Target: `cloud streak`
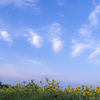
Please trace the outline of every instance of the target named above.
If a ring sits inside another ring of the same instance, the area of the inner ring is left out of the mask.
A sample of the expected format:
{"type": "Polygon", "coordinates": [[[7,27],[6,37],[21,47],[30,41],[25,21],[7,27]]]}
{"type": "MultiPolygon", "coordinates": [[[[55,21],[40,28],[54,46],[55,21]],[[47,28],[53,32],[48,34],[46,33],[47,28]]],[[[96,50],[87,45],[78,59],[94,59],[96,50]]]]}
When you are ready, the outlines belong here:
{"type": "Polygon", "coordinates": [[[78,43],[77,44],[78,40],[72,39],[72,43],[75,43],[73,44],[75,45],[70,48],[74,50],[73,51],[71,55],[71,58],[78,56],[82,53],[87,49],[93,49],[95,44],[95,41],[93,40],[85,39],[83,40],[87,43],[78,43]]]}
{"type": "Polygon", "coordinates": [[[88,58],[94,58],[98,56],[100,56],[100,47],[98,48],[96,48],[94,52],[90,54],[88,58]]]}
{"type": "Polygon", "coordinates": [[[3,6],[7,5],[14,4],[14,6],[18,7],[27,6],[31,6],[35,8],[33,9],[40,9],[36,7],[36,2],[37,4],[38,0],[2,0],[1,2],[0,0],[0,5],[3,6]]]}
{"type": "MultiPolygon", "coordinates": [[[[98,25],[99,21],[99,17],[98,19],[100,12],[100,4],[97,6],[96,7],[90,14],[88,18],[90,21],[90,23],[88,24],[83,25],[83,27],[81,27],[78,31],[78,32],[80,35],[85,37],[85,38],[91,38],[92,31],[94,28],[94,26],[98,25]]],[[[77,43],[78,40],[74,41],[76,40],[72,39],[72,43],[75,43],[73,44],[75,45],[70,48],[73,49],[71,57],[75,57],[79,55],[85,51],[87,49],[93,49],[93,45],[95,47],[94,45],[97,45],[93,43],[95,42],[93,41],[91,42],[86,40],[86,39],[84,41],[87,43],[77,43]]],[[[94,52],[91,54],[90,55],[88,58],[93,58],[97,56],[97,54],[98,56],[100,52],[99,51],[100,49],[98,48],[96,48],[94,52]]],[[[91,39],[88,39],[89,40],[91,39]]]]}
{"type": "Polygon", "coordinates": [[[30,62],[37,65],[44,65],[46,64],[35,60],[27,60],[25,61],[30,62]]]}
{"type": "Polygon", "coordinates": [[[91,33],[91,32],[87,27],[83,27],[79,29],[79,34],[82,34],[80,35],[85,36],[90,37],[91,33]]]}
{"type": "Polygon", "coordinates": [[[62,1],[60,1],[58,2],[59,6],[63,6],[64,4],[64,2],[62,1]]]}
{"type": "Polygon", "coordinates": [[[64,17],[64,15],[60,13],[57,14],[61,16],[64,17]]]}
{"type": "Polygon", "coordinates": [[[88,17],[90,21],[90,25],[97,25],[99,21],[99,17],[98,19],[99,16],[97,15],[100,15],[100,3],[91,13],[89,17],[88,17]]]}

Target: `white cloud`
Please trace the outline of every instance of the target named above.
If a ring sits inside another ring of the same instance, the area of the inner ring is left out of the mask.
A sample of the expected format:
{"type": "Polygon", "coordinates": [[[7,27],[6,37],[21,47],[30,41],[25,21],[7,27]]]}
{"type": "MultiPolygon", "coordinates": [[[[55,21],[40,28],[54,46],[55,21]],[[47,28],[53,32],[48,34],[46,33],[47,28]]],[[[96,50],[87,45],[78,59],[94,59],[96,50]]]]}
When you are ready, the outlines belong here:
{"type": "Polygon", "coordinates": [[[61,1],[57,3],[61,6],[65,5],[64,4],[64,3],[65,2],[61,1]]]}
{"type": "Polygon", "coordinates": [[[37,65],[44,65],[46,64],[38,61],[32,60],[27,60],[25,61],[30,62],[37,65]]]}
{"type": "MultiPolygon", "coordinates": [[[[90,22],[90,23],[83,25],[83,27],[81,27],[78,31],[81,36],[85,36],[86,38],[90,38],[90,37],[92,33],[91,33],[94,28],[94,26],[98,25],[100,12],[100,4],[97,6],[96,7],[90,14],[88,18],[89,18],[90,22]]],[[[81,53],[87,49],[91,49],[94,50],[93,46],[94,48],[96,44],[95,45],[94,41],[89,41],[86,39],[81,38],[82,39],[87,43],[78,43],[74,40],[72,40],[72,43],[76,44],[72,47],[73,50],[71,58],[72,57],[73,57],[77,56],[81,53]]],[[[97,54],[98,56],[100,52],[98,51],[100,50],[99,47],[95,49],[95,51],[91,54],[90,55],[88,58],[93,58],[97,56],[97,54]]],[[[81,37],[77,37],[79,38],[81,37]]],[[[95,3],[95,0],[94,1],[95,3]]]]}
{"type": "Polygon", "coordinates": [[[2,39],[9,42],[13,42],[11,38],[10,37],[10,36],[7,31],[1,31],[0,34],[1,39],[2,39]]]}
{"type": "Polygon", "coordinates": [[[90,36],[91,34],[91,32],[88,28],[84,27],[86,28],[81,28],[79,29],[79,33],[84,36],[90,36]]]}
{"type": "Polygon", "coordinates": [[[75,45],[70,48],[74,50],[73,51],[71,57],[71,58],[74,57],[78,56],[82,53],[87,49],[93,49],[95,44],[95,41],[87,39],[84,39],[85,42],[88,42],[83,44],[84,43],[78,43],[77,44],[78,40],[75,41],[75,39],[72,39],[72,43],[75,43],[73,44],[75,45]]]}
{"type": "Polygon", "coordinates": [[[94,52],[91,54],[90,55],[88,58],[94,58],[98,56],[100,56],[100,47],[98,48],[96,48],[94,52]]]}
{"type": "Polygon", "coordinates": [[[38,48],[40,48],[42,46],[41,43],[42,41],[43,43],[43,39],[40,35],[39,37],[35,32],[34,34],[32,30],[29,30],[29,32],[32,38],[29,38],[28,41],[29,41],[33,44],[38,48]]]}
{"type": "Polygon", "coordinates": [[[100,15],[100,5],[96,6],[96,9],[92,11],[89,17],[90,23],[90,25],[97,25],[99,21],[98,15],[100,15]]]}
{"type": "Polygon", "coordinates": [[[72,57],[78,56],[80,54],[86,49],[84,45],[82,44],[77,44],[71,48],[74,49],[71,56],[72,57]]]}
{"type": "Polygon", "coordinates": [[[64,15],[60,13],[57,14],[61,16],[64,17],[64,15]]]}
{"type": "Polygon", "coordinates": [[[7,5],[12,4],[17,7],[28,6],[30,6],[34,8],[35,10],[39,11],[41,10],[37,7],[36,3],[38,3],[38,0],[1,0],[0,3],[1,6],[3,6],[7,5]]]}
{"type": "Polygon", "coordinates": [[[92,4],[95,5],[95,0],[92,0],[92,4]]]}
{"type": "Polygon", "coordinates": [[[59,53],[62,48],[63,48],[63,44],[60,40],[56,39],[51,40],[53,41],[53,48],[56,53],[59,53]]]}
{"type": "Polygon", "coordinates": [[[54,23],[50,25],[51,26],[46,27],[46,30],[48,34],[46,34],[48,40],[52,41],[53,39],[57,38],[61,38],[62,30],[61,25],[58,23],[54,23]]]}
{"type": "Polygon", "coordinates": [[[26,34],[22,34],[26,37],[28,36],[26,34]]]}
{"type": "Polygon", "coordinates": [[[95,26],[97,25],[99,21],[100,9],[100,5],[96,6],[96,7],[90,14],[88,18],[90,21],[90,23],[89,24],[85,24],[83,27],[78,30],[79,34],[81,34],[81,36],[83,36],[90,37],[92,33],[91,32],[91,31],[94,27],[95,26]]]}

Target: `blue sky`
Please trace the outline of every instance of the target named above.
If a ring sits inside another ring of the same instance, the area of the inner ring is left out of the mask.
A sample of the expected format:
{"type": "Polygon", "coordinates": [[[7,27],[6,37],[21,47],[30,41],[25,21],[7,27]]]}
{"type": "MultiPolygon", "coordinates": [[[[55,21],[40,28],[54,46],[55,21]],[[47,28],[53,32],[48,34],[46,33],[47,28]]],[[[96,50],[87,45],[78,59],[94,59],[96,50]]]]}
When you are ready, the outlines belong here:
{"type": "Polygon", "coordinates": [[[45,85],[46,83],[44,79],[45,77],[49,79],[49,83],[53,79],[58,82],[60,86],[68,88],[68,84],[69,86],[74,88],[82,85],[87,86],[92,85],[93,87],[100,86],[100,78],[99,80],[100,72],[100,34],[100,0],[72,0],[74,1],[68,0],[12,0],[2,0],[0,3],[0,81],[4,84],[8,84],[15,85],[18,83],[22,83],[23,80],[29,83],[30,79],[34,79],[34,82],[40,86],[39,80],[43,80],[42,81],[45,85]]]}

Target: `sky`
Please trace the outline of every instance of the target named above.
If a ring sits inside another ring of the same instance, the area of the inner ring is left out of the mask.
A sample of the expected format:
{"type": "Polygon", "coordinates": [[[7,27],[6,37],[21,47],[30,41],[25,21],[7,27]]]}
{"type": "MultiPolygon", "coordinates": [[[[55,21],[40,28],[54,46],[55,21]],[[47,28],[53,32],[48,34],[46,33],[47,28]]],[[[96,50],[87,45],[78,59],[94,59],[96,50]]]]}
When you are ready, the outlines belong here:
{"type": "Polygon", "coordinates": [[[62,89],[67,88],[69,84],[71,89],[83,85],[89,87],[90,84],[93,87],[100,86],[100,77],[99,79],[100,73],[100,0],[1,0],[0,3],[0,81],[4,84],[8,84],[15,85],[24,81],[28,84],[32,78],[36,84],[41,87],[40,81],[42,81],[44,85],[48,85],[45,80],[45,76],[51,82],[53,78],[54,81],[59,83],[60,89],[62,86],[62,89]]]}

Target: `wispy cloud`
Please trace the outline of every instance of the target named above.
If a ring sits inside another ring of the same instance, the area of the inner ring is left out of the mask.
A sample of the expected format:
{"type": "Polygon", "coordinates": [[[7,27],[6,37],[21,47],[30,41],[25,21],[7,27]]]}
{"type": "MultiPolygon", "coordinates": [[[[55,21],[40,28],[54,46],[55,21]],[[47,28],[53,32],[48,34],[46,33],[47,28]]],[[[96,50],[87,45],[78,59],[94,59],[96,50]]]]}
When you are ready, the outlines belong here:
{"type": "Polygon", "coordinates": [[[35,10],[40,11],[38,7],[37,8],[37,4],[39,0],[2,0],[1,2],[0,0],[0,5],[4,6],[7,5],[12,4],[17,7],[28,6],[30,6],[34,8],[35,10]]]}
{"type": "Polygon", "coordinates": [[[91,55],[87,58],[94,58],[98,56],[100,56],[100,47],[98,48],[96,48],[94,52],[90,54],[91,55]]]}
{"type": "Polygon", "coordinates": [[[44,65],[46,64],[35,60],[27,60],[25,61],[30,62],[37,65],[44,65]]]}
{"type": "Polygon", "coordinates": [[[0,5],[7,5],[13,3],[17,5],[28,5],[35,6],[35,2],[36,4],[38,0],[2,0],[0,3],[0,5]]]}
{"type": "Polygon", "coordinates": [[[60,24],[58,23],[54,23],[49,26],[45,28],[47,32],[46,36],[48,40],[49,39],[51,41],[56,38],[60,39],[62,34],[62,29],[60,24]]]}
{"type": "Polygon", "coordinates": [[[97,6],[96,7],[91,13],[89,17],[88,17],[90,21],[90,25],[97,25],[99,21],[100,9],[100,4],[97,6]]]}
{"type": "Polygon", "coordinates": [[[64,17],[64,15],[60,13],[57,14],[61,16],[64,17]]]}
{"type": "Polygon", "coordinates": [[[10,37],[10,36],[7,31],[1,31],[0,34],[0,38],[4,40],[9,42],[13,42],[11,38],[10,37]]]}
{"type": "Polygon", "coordinates": [[[59,40],[61,40],[62,33],[62,29],[60,24],[58,23],[54,23],[49,26],[45,28],[47,32],[46,37],[48,38],[46,39],[50,41],[48,42],[52,42],[53,46],[53,50],[57,53],[59,53],[61,49],[62,49],[64,45],[63,44],[64,40],[63,42],[59,40]]]}
{"type": "Polygon", "coordinates": [[[54,39],[52,40],[53,44],[53,50],[57,53],[61,52],[60,51],[63,47],[63,43],[61,41],[57,39],[54,39]]]}
{"type": "MultiPolygon", "coordinates": [[[[83,27],[81,27],[78,31],[80,35],[80,38],[82,36],[86,36],[84,37],[87,38],[91,38],[92,30],[96,28],[94,26],[98,25],[99,19],[98,17],[100,13],[100,4],[97,6],[96,7],[90,14],[88,18],[89,18],[90,22],[90,23],[83,25],[83,27]]],[[[93,46],[96,47],[93,45],[96,45],[94,41],[91,42],[87,41],[86,40],[85,38],[85,40],[86,43],[78,43],[73,39],[72,38],[72,43],[76,44],[70,48],[74,49],[73,50],[71,58],[72,57],[73,57],[77,56],[83,52],[87,49],[94,49],[92,48],[93,46]]],[[[97,49],[87,58],[92,58],[97,55],[99,54],[99,48],[95,48],[97,49]]],[[[81,39],[83,39],[82,37],[81,39]]]]}
{"type": "Polygon", "coordinates": [[[83,27],[79,29],[79,34],[82,34],[80,35],[90,37],[91,33],[92,34],[90,30],[86,27],[83,27]]]}
{"type": "Polygon", "coordinates": [[[41,43],[43,42],[43,38],[42,37],[37,35],[37,34],[32,31],[32,29],[30,29],[29,32],[31,36],[32,37],[27,40],[29,41],[33,44],[38,48],[41,48],[42,47],[41,43]]]}
{"type": "Polygon", "coordinates": [[[61,7],[62,5],[63,7],[64,3],[63,1],[59,1],[58,3],[61,7]]]}
{"type": "Polygon", "coordinates": [[[95,5],[96,4],[95,1],[97,0],[92,0],[92,4],[95,5]]]}
{"type": "Polygon", "coordinates": [[[97,25],[99,21],[100,9],[100,4],[97,6],[96,7],[90,14],[88,18],[90,21],[91,22],[82,26],[84,27],[81,27],[78,31],[80,35],[81,33],[81,37],[82,36],[90,37],[92,33],[90,32],[93,30],[94,26],[96,26],[97,25]]]}
{"type": "Polygon", "coordinates": [[[74,50],[73,51],[71,57],[72,58],[78,56],[82,53],[87,49],[92,49],[94,47],[95,43],[95,41],[91,40],[89,40],[85,39],[84,41],[88,42],[86,43],[78,43],[77,44],[78,40],[72,39],[72,43],[75,43],[73,44],[75,45],[70,48],[74,50]]]}
{"type": "Polygon", "coordinates": [[[26,37],[28,36],[26,34],[22,34],[26,37]]]}
{"type": "Polygon", "coordinates": [[[81,43],[77,44],[74,39],[72,39],[72,43],[76,44],[70,48],[74,49],[73,50],[71,57],[71,58],[79,55],[80,54],[86,49],[85,45],[81,43]]]}

